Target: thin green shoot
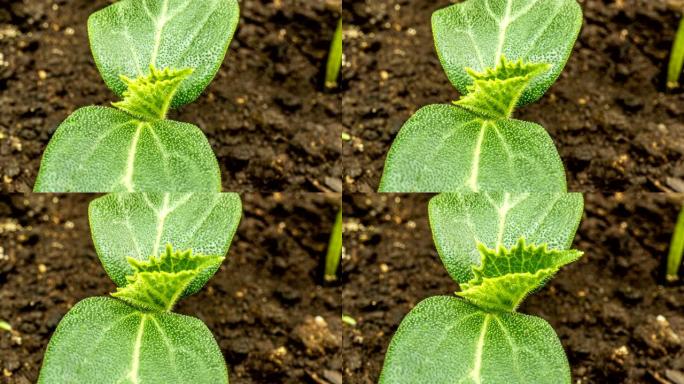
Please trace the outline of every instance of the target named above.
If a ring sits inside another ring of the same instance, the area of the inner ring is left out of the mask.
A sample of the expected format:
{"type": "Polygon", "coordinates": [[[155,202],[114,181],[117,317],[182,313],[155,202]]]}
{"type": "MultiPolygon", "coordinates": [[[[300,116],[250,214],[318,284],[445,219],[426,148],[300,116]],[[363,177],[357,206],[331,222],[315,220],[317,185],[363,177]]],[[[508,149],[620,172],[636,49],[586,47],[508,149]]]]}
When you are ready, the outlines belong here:
{"type": "Polygon", "coordinates": [[[354,327],[357,325],[357,321],[352,316],[345,314],[343,314],[342,317],[342,322],[350,326],[354,327]]]}
{"type": "Polygon", "coordinates": [[[8,322],[4,321],[0,321],[0,329],[3,330],[10,332],[12,331],[12,327],[8,322]]]}
{"type": "Polygon", "coordinates": [[[325,282],[329,282],[337,280],[337,272],[341,258],[342,248],[342,212],[341,207],[336,216],[329,242],[326,258],[324,278],[325,282]]]}
{"type": "Polygon", "coordinates": [[[342,63],[343,49],[342,20],[341,16],[338,20],[337,26],[332,40],[328,57],[325,82],[326,89],[334,89],[338,87],[338,79],[342,63]]]}
{"type": "Polygon", "coordinates": [[[679,214],[672,238],[668,257],[667,266],[666,279],[671,282],[678,280],[678,271],[680,267],[684,253],[684,207],[683,207],[679,214]]]}
{"type": "Polygon", "coordinates": [[[684,19],[681,19],[679,25],[672,48],[670,60],[668,68],[667,89],[679,88],[679,79],[682,71],[682,67],[684,64],[684,19]]]}

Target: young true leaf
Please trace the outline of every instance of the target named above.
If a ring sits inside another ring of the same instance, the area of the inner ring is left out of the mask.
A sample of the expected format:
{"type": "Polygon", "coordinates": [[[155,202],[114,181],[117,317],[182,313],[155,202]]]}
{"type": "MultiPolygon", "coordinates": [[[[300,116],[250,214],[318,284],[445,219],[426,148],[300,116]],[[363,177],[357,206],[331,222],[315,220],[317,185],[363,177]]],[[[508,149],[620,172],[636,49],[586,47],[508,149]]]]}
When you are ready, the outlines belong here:
{"type": "Polygon", "coordinates": [[[166,251],[158,257],[152,256],[148,261],[139,261],[133,258],[127,258],[135,273],[127,277],[128,285],[119,288],[112,295],[143,311],[161,312],[170,311],[192,281],[206,269],[217,269],[225,258],[218,256],[192,255],[192,250],[174,252],[171,245],[167,245],[166,251]]]}
{"type": "Polygon", "coordinates": [[[441,194],[432,198],[429,204],[429,218],[435,244],[441,259],[451,277],[458,282],[466,282],[474,277],[471,267],[481,265],[481,256],[476,246],[481,243],[493,250],[502,246],[508,248],[513,247],[522,236],[531,244],[547,244],[552,249],[563,250],[570,247],[582,216],[583,208],[583,196],[577,193],[539,194],[486,193],[478,194],[441,194]]]}
{"type": "Polygon", "coordinates": [[[388,348],[379,384],[412,384],[419,383],[442,384],[494,384],[517,383],[553,384],[570,384],[570,371],[566,356],[558,338],[548,323],[542,319],[517,313],[487,311],[458,298],[441,296],[429,298],[419,303],[402,321],[388,348]]]}
{"type": "Polygon", "coordinates": [[[496,250],[489,249],[481,243],[477,244],[481,257],[481,266],[473,268],[474,278],[467,283],[460,284],[462,290],[456,294],[463,297],[480,308],[492,311],[514,311],[527,295],[541,286],[563,266],[575,261],[581,257],[582,252],[574,250],[548,250],[546,245],[539,246],[531,245],[527,246],[523,237],[509,250],[499,245],[496,250]]]}
{"type": "Polygon", "coordinates": [[[119,300],[99,297],[86,299],[75,305],[62,320],[48,344],[38,382],[39,384],[66,383],[131,384],[164,383],[228,384],[228,374],[222,353],[208,328],[196,318],[165,312],[142,312],[119,300]]]}
{"type": "MultiPolygon", "coordinates": [[[[177,249],[191,249],[196,254],[223,257],[227,252],[240,220],[242,208],[239,195],[232,193],[163,194],[159,193],[137,194],[127,194],[110,194],[93,200],[89,207],[89,217],[93,241],[98,255],[108,274],[119,287],[129,284],[127,276],[133,276],[136,270],[129,263],[127,257],[140,261],[148,261],[151,256],[163,253],[167,244],[172,244],[177,249]]],[[[219,268],[217,264],[205,268],[190,284],[185,291],[185,295],[197,292],[215,272],[219,268]]]]}
{"type": "Polygon", "coordinates": [[[220,170],[215,156],[204,134],[195,125],[167,120],[144,121],[117,109],[100,107],[85,107],[76,111],[60,125],[45,150],[34,188],[36,192],[119,192],[172,191],[215,192],[221,189],[220,170]]]}
{"type": "Polygon", "coordinates": [[[534,78],[521,95],[517,105],[529,104],[539,99],[559,76],[569,56],[582,24],[582,11],[576,0],[470,0],[439,10],[433,14],[432,23],[435,43],[440,60],[449,79],[462,95],[469,94],[474,79],[468,74],[468,68],[478,72],[495,67],[503,56],[516,61],[521,59],[529,63],[548,63],[551,69],[534,78]]]}
{"type": "Polygon", "coordinates": [[[514,62],[509,61],[502,55],[500,61],[495,69],[488,68],[484,72],[480,73],[467,69],[468,74],[474,79],[474,84],[468,87],[469,93],[453,104],[455,104],[487,119],[509,118],[517,104],[523,92],[533,78],[549,70],[549,65],[544,63],[540,64],[525,63],[521,60],[514,62]]]}
{"type": "MultiPolygon", "coordinates": [[[[500,119],[492,120],[461,107],[446,105],[431,105],[421,109],[412,116],[401,129],[388,154],[379,190],[383,192],[460,192],[499,191],[522,192],[565,192],[567,187],[563,164],[551,138],[543,127],[533,123],[510,119],[500,119]]],[[[470,102],[471,109],[476,107],[470,102]]]]}
{"type": "Polygon", "coordinates": [[[114,106],[144,121],[152,121],[160,119],[165,119],[172,100],[180,85],[193,71],[192,69],[178,70],[157,70],[153,65],[150,65],[150,75],[132,80],[123,75],[121,77],[122,81],[127,85],[127,89],[123,95],[123,101],[113,103],[114,106]]]}
{"type": "Polygon", "coordinates": [[[171,107],[177,107],[194,101],[206,87],[218,71],[238,23],[239,7],[237,0],[209,0],[203,1],[181,0],[122,0],[91,15],[88,21],[88,29],[91,47],[95,61],[107,85],[120,97],[128,88],[121,75],[131,79],[148,76],[150,67],[181,70],[188,68],[194,69],[193,73],[181,84],[171,103],[171,107]]]}

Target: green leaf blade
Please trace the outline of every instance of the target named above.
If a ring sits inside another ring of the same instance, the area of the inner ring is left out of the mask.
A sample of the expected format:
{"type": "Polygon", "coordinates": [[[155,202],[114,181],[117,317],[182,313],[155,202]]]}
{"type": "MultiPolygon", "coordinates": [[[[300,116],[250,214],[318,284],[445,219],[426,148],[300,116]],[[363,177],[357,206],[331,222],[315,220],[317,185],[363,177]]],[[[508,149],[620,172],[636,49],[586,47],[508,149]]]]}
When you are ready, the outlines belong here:
{"type": "Polygon", "coordinates": [[[489,313],[458,298],[441,296],[428,298],[417,305],[402,321],[388,348],[379,384],[412,384],[416,383],[447,384],[459,383],[484,384],[534,383],[539,384],[570,384],[569,364],[559,340],[552,328],[542,319],[516,313],[489,313]]]}
{"type": "Polygon", "coordinates": [[[124,287],[120,287],[111,295],[143,311],[162,312],[171,310],[190,284],[194,280],[207,269],[216,270],[225,258],[220,256],[193,255],[191,250],[174,252],[171,245],[167,245],[166,251],[158,257],[152,256],[149,260],[139,261],[133,258],[128,258],[129,263],[135,271],[133,275],[127,277],[128,284],[124,287]]]}
{"type": "Polygon", "coordinates": [[[388,153],[380,185],[379,192],[496,192],[500,191],[521,192],[566,192],[565,170],[552,139],[543,127],[533,123],[510,119],[487,120],[462,108],[449,105],[431,105],[421,109],[409,119],[401,129],[388,153]]]}
{"type": "MultiPolygon", "coordinates": [[[[136,270],[128,261],[128,256],[140,262],[148,262],[151,255],[158,255],[165,251],[167,244],[171,244],[177,249],[192,249],[193,253],[221,257],[226,255],[241,218],[242,207],[239,195],[234,193],[193,193],[189,194],[161,193],[132,194],[122,193],[103,196],[92,201],[89,206],[89,218],[93,242],[99,258],[108,274],[118,287],[123,287],[129,283],[126,277],[134,274],[136,270]]],[[[198,292],[217,270],[218,266],[208,267],[191,282],[184,294],[189,295],[198,292]]]]}
{"type": "Polygon", "coordinates": [[[171,104],[174,108],[193,102],[214,78],[224,58],[239,21],[239,5],[237,0],[211,0],[199,2],[188,0],[122,0],[91,15],[88,21],[88,29],[91,47],[95,61],[108,87],[121,97],[127,88],[120,75],[133,78],[149,75],[149,67],[178,69],[189,68],[194,69],[193,74],[182,83],[171,104]]]}
{"type": "Polygon", "coordinates": [[[509,248],[515,245],[521,237],[534,244],[548,244],[550,249],[564,250],[570,247],[582,217],[584,205],[582,195],[577,193],[476,193],[453,194],[449,193],[435,196],[429,202],[429,219],[434,241],[439,255],[449,274],[456,282],[463,283],[475,277],[471,267],[481,265],[481,257],[477,247],[479,242],[490,248],[501,246],[509,248]]]}
{"type": "Polygon", "coordinates": [[[217,344],[211,333],[201,321],[191,317],[168,313],[143,313],[117,299],[98,297],[83,300],[74,306],[59,324],[48,345],[38,380],[39,384],[76,383],[100,383],[104,384],[127,383],[228,383],[227,367],[217,344]]]}
{"type": "Polygon", "coordinates": [[[35,192],[130,192],[181,191],[214,192],[220,190],[221,182],[218,162],[205,135],[194,125],[167,120],[160,120],[151,122],[141,121],[129,114],[113,108],[99,107],[85,107],[76,111],[59,126],[45,150],[34,188],[35,192]]]}
{"type": "Polygon", "coordinates": [[[436,47],[442,65],[449,79],[462,95],[467,95],[474,80],[468,75],[466,68],[471,68],[479,72],[495,67],[503,55],[512,60],[522,59],[527,62],[551,64],[550,70],[532,80],[521,96],[518,105],[522,106],[538,100],[557,79],[569,57],[582,24],[582,10],[576,0],[469,0],[434,12],[432,18],[433,33],[436,47]]]}

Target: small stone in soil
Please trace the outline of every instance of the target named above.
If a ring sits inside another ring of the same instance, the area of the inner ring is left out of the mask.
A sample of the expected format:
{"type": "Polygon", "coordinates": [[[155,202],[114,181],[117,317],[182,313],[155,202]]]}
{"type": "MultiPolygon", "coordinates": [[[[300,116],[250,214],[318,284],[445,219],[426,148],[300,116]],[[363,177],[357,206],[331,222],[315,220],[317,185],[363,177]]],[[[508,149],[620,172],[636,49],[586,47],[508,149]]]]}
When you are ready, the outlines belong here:
{"type": "Polygon", "coordinates": [[[307,354],[314,356],[325,354],[326,349],[334,349],[340,347],[341,341],[338,337],[331,332],[325,319],[319,316],[314,317],[308,316],[305,320],[294,329],[292,337],[306,347],[307,354]]]}
{"type": "Polygon", "coordinates": [[[684,384],[684,372],[680,371],[672,370],[669,369],[665,371],[665,377],[669,380],[673,382],[675,384],[684,384]]]}
{"type": "Polygon", "coordinates": [[[332,384],[341,384],[343,383],[342,374],[338,371],[324,370],[323,375],[324,378],[332,384]]]}

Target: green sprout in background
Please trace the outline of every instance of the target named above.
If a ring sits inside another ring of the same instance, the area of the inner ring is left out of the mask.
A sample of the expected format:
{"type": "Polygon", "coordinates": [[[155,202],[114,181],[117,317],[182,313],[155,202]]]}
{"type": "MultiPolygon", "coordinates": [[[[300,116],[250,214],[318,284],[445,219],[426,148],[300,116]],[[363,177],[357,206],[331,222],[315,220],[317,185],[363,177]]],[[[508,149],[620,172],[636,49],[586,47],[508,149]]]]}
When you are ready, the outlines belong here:
{"type": "Polygon", "coordinates": [[[324,276],[324,280],[327,282],[331,282],[337,280],[337,272],[341,258],[342,248],[342,211],[341,207],[337,214],[332,230],[327,251],[324,276]]]}
{"type": "Polygon", "coordinates": [[[679,25],[678,30],[673,45],[668,70],[668,74],[667,85],[668,89],[679,88],[679,80],[684,62],[684,19],[681,19],[679,25]]]}
{"type": "Polygon", "coordinates": [[[682,257],[684,253],[684,205],[679,213],[676,225],[673,234],[670,246],[667,264],[666,279],[671,282],[678,280],[678,271],[682,261],[682,257]]]}
{"type": "MultiPolygon", "coordinates": [[[[667,87],[669,89],[679,88],[679,81],[684,63],[684,19],[681,19],[675,37],[671,51],[670,59],[668,68],[667,87]]],[[[669,5],[675,12],[684,13],[684,1],[678,0],[680,1],[670,1],[669,5]]]]}
{"type": "Polygon", "coordinates": [[[338,79],[342,63],[343,49],[342,22],[341,16],[338,20],[337,26],[332,40],[328,57],[325,82],[326,89],[334,89],[338,87],[338,79]]]}
{"type": "Polygon", "coordinates": [[[8,322],[4,321],[0,321],[0,329],[3,330],[10,332],[12,331],[12,327],[8,322]]]}

